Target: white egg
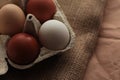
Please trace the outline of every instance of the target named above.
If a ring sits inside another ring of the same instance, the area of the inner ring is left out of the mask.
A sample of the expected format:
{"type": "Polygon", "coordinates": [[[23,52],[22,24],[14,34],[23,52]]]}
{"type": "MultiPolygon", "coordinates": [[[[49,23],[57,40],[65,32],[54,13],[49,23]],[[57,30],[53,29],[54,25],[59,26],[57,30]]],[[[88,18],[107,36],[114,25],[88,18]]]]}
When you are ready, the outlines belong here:
{"type": "Polygon", "coordinates": [[[49,20],[45,22],[41,27],[39,31],[39,38],[42,45],[48,49],[53,50],[62,50],[66,48],[70,40],[70,34],[68,29],[65,24],[57,20],[49,20]]]}

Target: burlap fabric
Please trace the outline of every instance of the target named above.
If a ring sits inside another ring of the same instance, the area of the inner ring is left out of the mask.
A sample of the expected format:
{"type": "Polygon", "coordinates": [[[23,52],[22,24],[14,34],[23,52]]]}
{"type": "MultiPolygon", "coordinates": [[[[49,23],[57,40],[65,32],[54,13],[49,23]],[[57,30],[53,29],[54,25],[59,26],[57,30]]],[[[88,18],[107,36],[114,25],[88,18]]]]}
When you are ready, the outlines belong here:
{"type": "Polygon", "coordinates": [[[76,34],[76,41],[74,46],[75,47],[70,50],[61,54],[59,54],[46,60],[45,60],[31,68],[23,71],[17,70],[11,67],[10,68],[7,74],[0,76],[0,80],[83,80],[84,75],[87,65],[88,62],[96,45],[97,37],[99,31],[100,21],[102,17],[103,9],[104,11],[105,0],[58,0],[58,1],[66,15],[68,19],[76,34]]]}

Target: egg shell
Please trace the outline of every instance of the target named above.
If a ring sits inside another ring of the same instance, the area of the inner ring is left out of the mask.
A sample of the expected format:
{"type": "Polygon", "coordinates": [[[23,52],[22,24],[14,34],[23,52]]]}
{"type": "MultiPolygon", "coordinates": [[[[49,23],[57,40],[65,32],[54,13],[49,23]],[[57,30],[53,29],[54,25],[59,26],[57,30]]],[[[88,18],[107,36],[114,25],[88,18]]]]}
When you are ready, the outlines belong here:
{"type": "Polygon", "coordinates": [[[69,31],[64,23],[61,22],[57,20],[50,20],[46,21],[40,28],[39,33],[39,38],[41,42],[42,45],[51,50],[60,50],[65,49],[68,44],[70,40],[70,35],[69,31]]]}
{"type": "Polygon", "coordinates": [[[53,17],[56,12],[56,7],[53,1],[54,0],[29,0],[26,7],[26,10],[28,14],[32,14],[36,16],[35,17],[41,22],[39,23],[42,23],[48,20],[53,18],[53,17]]]}
{"type": "Polygon", "coordinates": [[[7,48],[7,55],[10,60],[15,63],[21,65],[26,65],[31,63],[35,61],[34,60],[38,57],[40,49],[40,47],[36,39],[32,36],[28,34],[24,33],[20,33],[15,35],[8,41],[7,48]]]}
{"type": "Polygon", "coordinates": [[[0,33],[7,35],[14,35],[14,34],[22,32],[24,26],[25,18],[24,12],[23,12],[21,8],[14,4],[6,4],[8,5],[4,5],[0,10],[0,33]]]}

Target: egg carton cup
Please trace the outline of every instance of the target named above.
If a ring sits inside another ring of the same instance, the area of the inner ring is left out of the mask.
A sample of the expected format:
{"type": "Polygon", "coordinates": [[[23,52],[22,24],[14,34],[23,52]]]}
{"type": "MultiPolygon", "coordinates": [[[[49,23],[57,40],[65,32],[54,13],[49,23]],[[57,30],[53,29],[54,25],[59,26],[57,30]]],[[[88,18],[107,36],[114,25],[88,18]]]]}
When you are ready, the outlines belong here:
{"type": "MultiPolygon", "coordinates": [[[[9,64],[15,68],[20,69],[26,69],[31,67],[37,63],[42,61],[61,52],[64,52],[70,49],[74,46],[75,38],[75,34],[66,17],[64,14],[62,9],[59,4],[57,0],[53,0],[56,6],[57,10],[56,14],[55,14],[53,19],[56,20],[58,20],[64,23],[68,29],[69,30],[70,38],[70,39],[69,43],[65,49],[56,51],[50,50],[44,47],[42,47],[39,55],[36,59],[35,61],[30,64],[26,65],[18,65],[9,60],[9,59],[6,54],[6,45],[7,41],[11,38],[7,35],[0,35],[0,75],[1,75],[5,74],[8,70],[7,60],[9,63],[9,64]]],[[[35,37],[38,38],[38,32],[41,26],[40,22],[38,21],[34,15],[30,14],[28,14],[26,18],[25,25],[23,32],[25,32],[31,34],[35,37]],[[29,28],[27,27],[28,25],[29,27],[29,28]]],[[[24,4],[23,6],[25,6],[24,4]]]]}

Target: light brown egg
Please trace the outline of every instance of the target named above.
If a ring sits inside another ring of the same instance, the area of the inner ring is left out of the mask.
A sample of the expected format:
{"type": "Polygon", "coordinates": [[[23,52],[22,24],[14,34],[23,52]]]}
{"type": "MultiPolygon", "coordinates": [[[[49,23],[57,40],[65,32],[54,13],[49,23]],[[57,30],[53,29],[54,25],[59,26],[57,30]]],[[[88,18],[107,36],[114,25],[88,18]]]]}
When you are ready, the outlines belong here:
{"type": "Polygon", "coordinates": [[[16,5],[14,4],[8,4],[4,6],[0,9],[0,33],[8,35],[14,35],[14,34],[22,32],[24,26],[25,18],[24,12],[22,11],[23,10],[16,5]]]}

